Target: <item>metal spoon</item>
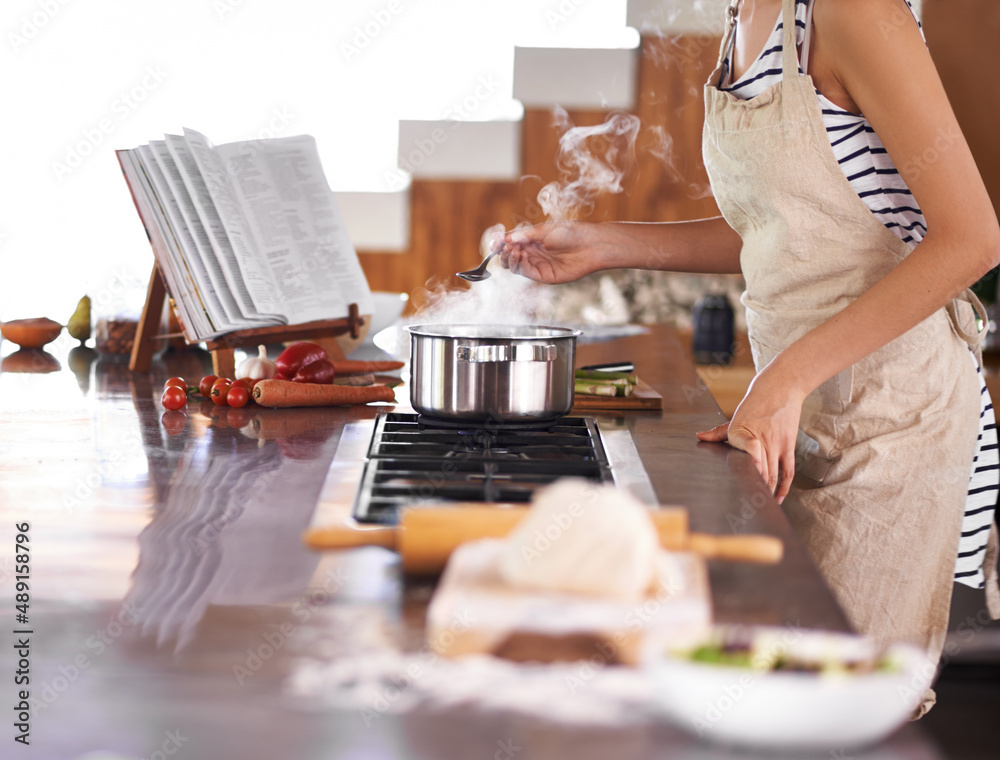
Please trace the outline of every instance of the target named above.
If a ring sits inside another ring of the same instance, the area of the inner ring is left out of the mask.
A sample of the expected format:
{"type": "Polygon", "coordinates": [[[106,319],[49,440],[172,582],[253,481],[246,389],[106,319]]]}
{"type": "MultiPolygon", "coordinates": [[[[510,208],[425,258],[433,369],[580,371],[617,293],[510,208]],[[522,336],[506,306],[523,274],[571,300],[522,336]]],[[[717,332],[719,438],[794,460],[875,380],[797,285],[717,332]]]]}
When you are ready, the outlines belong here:
{"type": "Polygon", "coordinates": [[[471,282],[479,282],[491,277],[491,273],[487,270],[487,266],[490,260],[499,253],[499,249],[490,252],[484,259],[479,266],[474,269],[462,272],[456,273],[457,276],[471,282]]]}

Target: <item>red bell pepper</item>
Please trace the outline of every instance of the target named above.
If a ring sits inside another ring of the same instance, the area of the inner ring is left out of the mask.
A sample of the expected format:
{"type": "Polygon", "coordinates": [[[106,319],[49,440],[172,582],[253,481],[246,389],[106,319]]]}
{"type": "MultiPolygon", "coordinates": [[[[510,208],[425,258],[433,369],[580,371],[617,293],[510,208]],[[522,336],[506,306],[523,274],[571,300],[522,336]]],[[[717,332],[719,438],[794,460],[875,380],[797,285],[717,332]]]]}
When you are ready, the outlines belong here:
{"type": "Polygon", "coordinates": [[[292,379],[300,369],[316,361],[329,358],[324,348],[316,343],[305,341],[298,341],[285,348],[275,361],[278,373],[292,379]]]}
{"type": "Polygon", "coordinates": [[[332,384],[335,376],[335,367],[329,359],[320,359],[304,366],[299,369],[292,378],[292,382],[324,384],[332,384]]]}

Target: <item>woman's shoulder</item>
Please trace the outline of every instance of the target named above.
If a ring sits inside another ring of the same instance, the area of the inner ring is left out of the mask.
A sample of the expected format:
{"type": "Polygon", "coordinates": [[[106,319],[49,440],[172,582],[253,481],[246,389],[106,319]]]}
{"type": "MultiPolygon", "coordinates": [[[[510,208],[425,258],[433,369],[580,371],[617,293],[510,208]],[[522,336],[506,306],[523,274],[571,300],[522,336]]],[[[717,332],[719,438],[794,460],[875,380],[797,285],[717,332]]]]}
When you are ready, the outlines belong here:
{"type": "Polygon", "coordinates": [[[892,34],[907,29],[919,31],[920,25],[912,6],[907,0],[813,0],[814,5],[813,16],[814,23],[830,33],[855,36],[876,36],[888,43],[892,34]]]}
{"type": "Polygon", "coordinates": [[[842,108],[854,113],[865,112],[863,100],[871,82],[886,80],[885,86],[899,86],[898,77],[913,68],[921,68],[922,59],[929,58],[917,19],[906,0],[814,0],[813,21],[813,49],[809,68],[817,87],[826,97],[842,108]]]}
{"type": "Polygon", "coordinates": [[[907,0],[814,0],[813,20],[814,34],[823,50],[829,66],[838,71],[852,70],[857,75],[859,66],[876,75],[891,59],[897,62],[908,60],[913,56],[925,56],[926,50],[919,22],[907,0]]]}

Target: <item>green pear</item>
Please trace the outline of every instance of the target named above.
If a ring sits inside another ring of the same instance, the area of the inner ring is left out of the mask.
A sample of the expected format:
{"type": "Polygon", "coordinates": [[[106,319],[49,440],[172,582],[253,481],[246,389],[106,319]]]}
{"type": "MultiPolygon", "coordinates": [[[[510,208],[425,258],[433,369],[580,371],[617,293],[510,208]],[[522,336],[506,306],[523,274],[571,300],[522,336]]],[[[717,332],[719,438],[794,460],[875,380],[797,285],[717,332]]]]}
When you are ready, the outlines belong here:
{"type": "Polygon", "coordinates": [[[69,335],[73,338],[84,342],[91,337],[91,300],[89,296],[85,295],[80,300],[73,314],[66,325],[69,335]]]}

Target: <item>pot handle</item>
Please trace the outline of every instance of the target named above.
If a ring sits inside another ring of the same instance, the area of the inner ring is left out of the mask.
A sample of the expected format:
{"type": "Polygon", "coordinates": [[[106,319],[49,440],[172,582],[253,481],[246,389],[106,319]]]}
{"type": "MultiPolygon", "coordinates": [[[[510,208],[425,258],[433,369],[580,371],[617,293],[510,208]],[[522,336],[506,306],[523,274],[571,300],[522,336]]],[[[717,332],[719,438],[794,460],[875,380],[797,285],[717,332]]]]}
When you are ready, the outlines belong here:
{"type": "Polygon", "coordinates": [[[558,348],[552,344],[521,344],[493,345],[458,346],[456,354],[459,362],[479,363],[518,362],[552,362],[557,358],[558,348]]]}

